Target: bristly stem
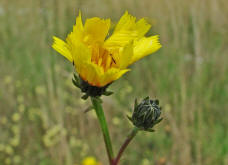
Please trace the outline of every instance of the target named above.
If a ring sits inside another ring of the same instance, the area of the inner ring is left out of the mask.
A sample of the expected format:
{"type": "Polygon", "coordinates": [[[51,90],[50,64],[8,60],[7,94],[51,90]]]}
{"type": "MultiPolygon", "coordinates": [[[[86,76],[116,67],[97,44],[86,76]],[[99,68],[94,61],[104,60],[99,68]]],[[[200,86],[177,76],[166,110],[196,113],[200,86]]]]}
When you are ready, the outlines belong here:
{"type": "Polygon", "coordinates": [[[110,137],[108,128],[107,124],[103,110],[101,103],[102,102],[98,99],[94,97],[91,97],[91,100],[94,108],[96,112],[96,114],[98,118],[99,122],[103,135],[105,143],[106,149],[108,156],[110,164],[111,165],[113,162],[113,157],[114,159],[112,145],[110,137]]]}
{"type": "Polygon", "coordinates": [[[136,127],[134,127],[129,135],[121,147],[116,158],[114,160],[112,165],[118,165],[118,163],[123,153],[129,144],[136,135],[139,129],[136,127]]]}

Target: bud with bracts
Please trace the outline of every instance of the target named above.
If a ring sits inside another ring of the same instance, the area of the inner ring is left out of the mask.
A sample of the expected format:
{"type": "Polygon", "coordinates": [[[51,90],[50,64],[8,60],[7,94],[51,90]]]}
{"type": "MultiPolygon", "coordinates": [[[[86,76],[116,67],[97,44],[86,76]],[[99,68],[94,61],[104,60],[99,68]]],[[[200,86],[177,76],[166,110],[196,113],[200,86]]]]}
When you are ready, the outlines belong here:
{"type": "Polygon", "coordinates": [[[163,118],[160,118],[161,112],[161,108],[159,105],[159,101],[157,100],[151,100],[149,97],[149,96],[142,100],[143,101],[139,104],[138,105],[137,100],[135,100],[134,113],[133,111],[132,117],[127,116],[129,117],[128,118],[133,124],[133,125],[141,130],[152,132],[154,132],[154,130],[152,128],[157,124],[162,121],[163,118]]]}

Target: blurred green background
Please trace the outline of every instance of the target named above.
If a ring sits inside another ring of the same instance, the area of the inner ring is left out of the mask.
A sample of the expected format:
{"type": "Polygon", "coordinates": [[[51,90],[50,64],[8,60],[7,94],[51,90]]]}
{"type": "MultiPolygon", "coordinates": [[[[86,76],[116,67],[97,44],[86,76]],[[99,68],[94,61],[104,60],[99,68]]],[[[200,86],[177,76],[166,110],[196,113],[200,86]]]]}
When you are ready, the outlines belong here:
{"type": "Polygon", "coordinates": [[[107,159],[99,126],[93,111],[84,115],[84,111],[91,102],[80,100],[81,93],[72,84],[73,68],[71,64],[51,48],[53,34],[64,39],[71,30],[80,9],[84,20],[89,17],[98,16],[104,18],[112,18],[114,25],[126,9],[137,18],[146,17],[153,26],[149,34],[159,34],[163,48],[156,53],[141,60],[132,66],[132,71],[109,87],[116,93],[110,97],[104,97],[104,106],[116,153],[125,136],[132,126],[125,117],[131,112],[135,96],[140,99],[148,95],[159,100],[163,108],[163,122],[156,127],[156,133],[140,132],[126,151],[122,160],[122,165],[228,165],[228,46],[228,0],[113,0],[0,0],[0,165],[72,165],[79,164],[83,158],[90,155],[96,157],[103,165],[107,165],[107,159]]]}

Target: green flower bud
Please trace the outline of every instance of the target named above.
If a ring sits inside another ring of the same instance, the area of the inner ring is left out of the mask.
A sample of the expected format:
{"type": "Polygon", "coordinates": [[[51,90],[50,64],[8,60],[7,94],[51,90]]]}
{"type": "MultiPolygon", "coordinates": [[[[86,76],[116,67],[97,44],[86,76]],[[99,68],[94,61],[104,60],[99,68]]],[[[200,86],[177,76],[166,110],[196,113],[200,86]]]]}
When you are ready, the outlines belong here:
{"type": "Polygon", "coordinates": [[[161,118],[159,118],[161,114],[161,108],[159,105],[159,101],[157,100],[150,100],[149,96],[142,100],[143,101],[139,104],[137,103],[137,99],[135,102],[134,111],[132,115],[132,117],[128,117],[135,126],[140,129],[147,131],[155,131],[151,129],[163,119],[161,118]]]}

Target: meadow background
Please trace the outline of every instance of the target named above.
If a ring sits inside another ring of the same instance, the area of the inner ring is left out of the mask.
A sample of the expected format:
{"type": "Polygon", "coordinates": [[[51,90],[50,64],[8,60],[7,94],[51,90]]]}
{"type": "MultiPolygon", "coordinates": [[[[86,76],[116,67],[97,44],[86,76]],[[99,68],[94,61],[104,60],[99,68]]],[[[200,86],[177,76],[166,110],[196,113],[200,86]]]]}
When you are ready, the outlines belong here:
{"type": "Polygon", "coordinates": [[[96,16],[107,18],[111,17],[114,25],[126,9],[138,18],[146,17],[153,26],[149,34],[159,34],[163,48],[156,53],[143,59],[130,67],[133,70],[109,87],[116,93],[110,97],[104,97],[104,106],[116,153],[124,137],[132,126],[126,118],[131,111],[135,97],[140,99],[148,95],[154,98],[158,98],[163,108],[163,122],[156,127],[156,133],[148,133],[140,132],[126,151],[122,160],[122,165],[228,165],[228,42],[228,0],[222,0],[86,0],[0,0],[0,165],[79,165],[82,159],[88,156],[95,156],[103,165],[107,165],[107,159],[99,126],[93,111],[84,115],[84,111],[91,102],[80,99],[81,93],[72,84],[73,68],[71,64],[51,48],[53,34],[64,39],[71,30],[80,9],[84,18],[96,16]]]}

